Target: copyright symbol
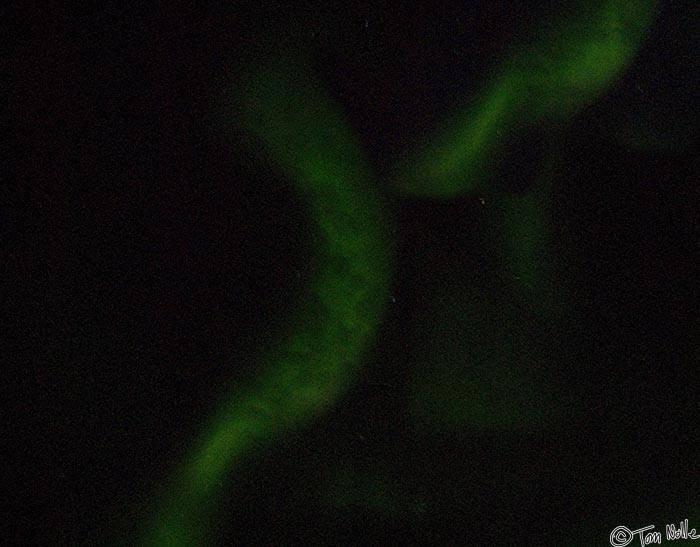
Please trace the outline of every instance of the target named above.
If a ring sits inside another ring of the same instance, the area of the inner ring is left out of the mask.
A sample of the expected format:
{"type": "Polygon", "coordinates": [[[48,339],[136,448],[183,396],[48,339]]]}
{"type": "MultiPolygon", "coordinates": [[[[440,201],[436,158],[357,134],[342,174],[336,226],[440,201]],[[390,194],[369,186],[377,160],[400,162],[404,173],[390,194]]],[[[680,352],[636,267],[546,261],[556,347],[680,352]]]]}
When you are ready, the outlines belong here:
{"type": "Polygon", "coordinates": [[[613,547],[624,547],[628,545],[632,540],[634,536],[631,530],[624,526],[618,526],[611,532],[610,537],[610,542],[613,547]]]}

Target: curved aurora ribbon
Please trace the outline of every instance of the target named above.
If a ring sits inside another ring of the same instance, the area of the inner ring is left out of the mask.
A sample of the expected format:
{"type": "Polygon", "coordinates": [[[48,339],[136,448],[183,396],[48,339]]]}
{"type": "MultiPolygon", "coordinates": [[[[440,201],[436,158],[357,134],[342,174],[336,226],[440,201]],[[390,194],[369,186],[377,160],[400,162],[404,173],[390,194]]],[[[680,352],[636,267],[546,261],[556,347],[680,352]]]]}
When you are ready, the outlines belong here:
{"type": "Polygon", "coordinates": [[[253,384],[231,394],[181,466],[156,513],[148,523],[143,544],[151,546],[189,546],[206,544],[215,492],[231,468],[249,452],[286,431],[299,428],[334,404],[347,386],[380,319],[389,281],[390,251],[381,203],[367,168],[345,120],[306,71],[294,63],[287,67],[280,63],[260,70],[238,86],[244,128],[264,147],[267,157],[291,180],[308,205],[308,216],[316,233],[313,265],[303,308],[292,320],[286,337],[265,353],[263,371],[253,384]]]}
{"type": "Polygon", "coordinates": [[[508,145],[508,139],[518,133],[540,124],[561,122],[602,95],[622,72],[634,56],[652,19],[656,0],[589,0],[580,3],[577,12],[564,20],[548,22],[542,35],[517,50],[498,68],[480,93],[448,120],[448,125],[427,144],[401,165],[392,184],[401,195],[447,198],[481,189],[489,168],[508,145]]]}
{"type": "MultiPolygon", "coordinates": [[[[336,401],[348,383],[379,320],[389,280],[390,256],[382,208],[364,161],[344,119],[303,69],[280,64],[257,71],[240,88],[245,127],[257,137],[279,169],[294,181],[300,194],[305,198],[317,236],[313,272],[304,306],[291,323],[288,335],[266,353],[262,374],[248,388],[232,393],[181,466],[145,533],[144,545],[205,545],[215,491],[229,469],[251,450],[286,431],[302,426],[336,401]]],[[[517,52],[497,70],[482,92],[452,118],[449,126],[400,168],[393,184],[401,195],[450,197],[478,189],[485,171],[506,145],[509,134],[540,123],[563,121],[602,94],[631,60],[651,19],[654,0],[597,0],[598,10],[582,2],[579,16],[550,26],[552,30],[517,52]]]]}

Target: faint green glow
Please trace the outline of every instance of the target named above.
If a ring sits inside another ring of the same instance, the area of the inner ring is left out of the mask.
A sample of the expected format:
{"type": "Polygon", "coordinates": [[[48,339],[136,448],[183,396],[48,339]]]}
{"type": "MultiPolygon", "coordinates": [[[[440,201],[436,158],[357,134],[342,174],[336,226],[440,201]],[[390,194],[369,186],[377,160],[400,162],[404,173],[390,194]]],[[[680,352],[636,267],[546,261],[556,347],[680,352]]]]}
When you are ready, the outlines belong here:
{"type": "Polygon", "coordinates": [[[534,193],[529,193],[523,196],[510,197],[506,199],[505,210],[505,227],[508,235],[507,239],[508,249],[511,260],[511,265],[517,279],[521,280],[523,285],[530,287],[538,286],[541,278],[540,269],[542,260],[546,255],[543,248],[546,230],[545,229],[541,202],[534,193]]]}
{"type": "Polygon", "coordinates": [[[466,179],[478,181],[479,175],[492,159],[501,137],[501,129],[508,125],[515,91],[512,80],[504,79],[499,85],[495,85],[455,117],[451,127],[438,136],[418,162],[403,166],[401,181],[407,180],[410,186],[401,188],[411,194],[447,197],[463,191],[466,179]]]}
{"type": "Polygon", "coordinates": [[[483,348],[473,356],[463,347],[443,348],[444,353],[437,357],[442,363],[429,362],[430,371],[419,369],[415,375],[414,393],[415,401],[414,411],[418,425],[429,430],[443,430],[483,432],[497,432],[545,427],[551,424],[544,398],[545,390],[529,377],[528,373],[533,365],[527,344],[520,340],[513,341],[505,337],[498,345],[483,348]]]}
{"type": "Polygon", "coordinates": [[[287,336],[266,352],[257,381],[233,393],[182,464],[148,528],[144,544],[154,546],[188,546],[208,544],[209,518],[216,491],[236,462],[277,435],[300,426],[334,404],[347,387],[381,315],[389,277],[389,249],[383,211],[368,170],[345,120],[300,64],[287,65],[279,64],[253,72],[238,88],[245,129],[255,136],[281,171],[291,178],[308,205],[308,215],[314,225],[315,254],[313,271],[303,309],[292,319],[287,336]]]}
{"type": "Polygon", "coordinates": [[[655,0],[599,0],[595,2],[582,2],[576,16],[556,23],[532,45],[516,53],[511,61],[506,64],[505,70],[519,75],[522,83],[524,114],[535,118],[544,117],[562,119],[589,103],[605,92],[631,61],[643,39],[652,18],[655,0]]]}
{"type": "Polygon", "coordinates": [[[493,213],[490,219],[494,248],[501,250],[508,269],[513,278],[527,293],[540,310],[562,311],[564,288],[557,282],[555,273],[556,259],[550,228],[553,222],[550,207],[552,190],[557,181],[557,154],[551,154],[537,180],[527,192],[521,194],[505,193],[494,200],[493,213]]]}
{"type": "Polygon", "coordinates": [[[532,44],[523,46],[495,70],[488,85],[450,120],[446,128],[439,132],[428,146],[421,148],[417,155],[401,165],[393,184],[400,192],[408,195],[448,197],[475,191],[482,188],[492,162],[497,161],[499,148],[508,145],[508,136],[546,120],[563,121],[604,93],[631,61],[651,21],[655,2],[651,0],[600,0],[583,2],[575,15],[550,25],[551,30],[535,37],[532,44]]]}
{"type": "Polygon", "coordinates": [[[441,430],[486,433],[557,427],[563,416],[562,409],[553,399],[551,387],[541,373],[544,363],[551,367],[551,352],[536,335],[538,328],[532,311],[528,311],[514,294],[505,293],[503,287],[491,284],[485,286],[478,278],[462,279],[462,284],[446,280],[460,277],[449,270],[433,272],[439,281],[426,296],[432,304],[422,317],[416,331],[419,341],[416,366],[412,370],[412,410],[417,426],[427,431],[441,430]]]}
{"type": "Polygon", "coordinates": [[[408,515],[417,516],[423,515],[429,510],[429,504],[424,492],[412,492],[413,485],[409,486],[410,480],[404,477],[396,476],[396,472],[391,473],[376,467],[369,469],[345,462],[335,464],[332,470],[323,474],[319,499],[325,504],[340,512],[347,511],[355,514],[359,511],[377,514],[386,517],[400,517],[408,515]]]}

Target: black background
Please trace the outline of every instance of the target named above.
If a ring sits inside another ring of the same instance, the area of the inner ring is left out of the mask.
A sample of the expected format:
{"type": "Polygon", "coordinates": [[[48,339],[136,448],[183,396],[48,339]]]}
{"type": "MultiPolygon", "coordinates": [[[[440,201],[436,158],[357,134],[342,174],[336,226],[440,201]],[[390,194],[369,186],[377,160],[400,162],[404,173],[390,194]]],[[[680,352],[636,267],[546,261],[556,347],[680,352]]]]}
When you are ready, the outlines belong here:
{"type": "MultiPolygon", "coordinates": [[[[302,276],[310,250],[306,212],[292,185],[267,167],[252,165],[216,109],[238,65],[295,43],[311,48],[318,76],[347,115],[381,181],[391,172],[392,162],[452,110],[558,4],[496,1],[403,8],[374,4],[337,10],[325,6],[238,5],[235,9],[96,8],[88,13],[6,11],[10,29],[4,59],[13,148],[2,188],[3,284],[10,441],[8,496],[24,510],[14,521],[8,544],[71,545],[133,544],[139,516],[232,382],[255,374],[255,354],[273,340],[303,294],[302,276]]],[[[397,251],[391,303],[357,383],[331,414],[284,439],[241,471],[234,488],[225,489],[214,526],[224,545],[461,544],[605,545],[614,526],[638,527],[700,517],[698,490],[698,281],[697,49],[697,8],[680,2],[664,4],[638,59],[609,93],[558,133],[561,162],[551,229],[565,265],[560,274],[575,293],[565,323],[538,327],[540,338],[556,340],[561,356],[542,366],[571,408],[570,422],[558,429],[490,434],[418,431],[410,419],[408,378],[424,333],[418,325],[441,273],[464,270],[488,291],[517,291],[483,237],[491,200],[468,196],[447,202],[389,197],[397,251]],[[426,501],[427,510],[386,515],[360,506],[342,510],[324,505],[316,495],[320,469],[331,469],[340,461],[362,470],[380,470],[426,501]],[[618,136],[619,126],[656,135],[662,146],[648,150],[618,136]]],[[[518,193],[529,188],[543,160],[536,129],[498,166],[499,191],[518,193]]]]}

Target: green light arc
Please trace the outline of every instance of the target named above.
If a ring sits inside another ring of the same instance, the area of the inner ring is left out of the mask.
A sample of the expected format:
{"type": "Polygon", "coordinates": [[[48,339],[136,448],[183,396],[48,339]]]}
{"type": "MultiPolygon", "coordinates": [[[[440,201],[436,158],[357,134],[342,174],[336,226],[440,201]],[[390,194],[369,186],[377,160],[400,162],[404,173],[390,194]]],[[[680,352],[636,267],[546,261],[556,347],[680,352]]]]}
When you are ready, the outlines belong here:
{"type": "MultiPolygon", "coordinates": [[[[347,387],[380,320],[391,277],[392,256],[385,213],[370,171],[344,118],[299,62],[279,62],[250,73],[237,87],[244,129],[258,141],[277,168],[292,180],[305,201],[316,232],[314,267],[310,275],[306,302],[290,323],[286,336],[265,353],[261,375],[248,386],[231,394],[195,443],[164,492],[153,515],[147,520],[142,545],[152,546],[206,545],[216,490],[232,468],[257,447],[262,446],[287,431],[297,429],[333,405],[347,387]]],[[[425,148],[397,168],[397,175],[391,182],[396,195],[449,198],[477,190],[500,152],[508,144],[505,136],[525,121],[527,125],[550,120],[563,121],[604,92],[632,58],[650,20],[654,4],[651,0],[605,0],[578,21],[565,21],[540,40],[513,55],[478,93],[425,148]]],[[[537,224],[527,234],[516,227],[517,219],[509,220],[512,232],[527,241],[522,257],[515,257],[517,267],[530,276],[533,251],[529,242],[537,236],[537,224]]],[[[527,202],[523,205],[529,212],[535,206],[527,202]]]]}
{"type": "Polygon", "coordinates": [[[521,132],[543,124],[563,124],[577,112],[603,95],[623,72],[634,57],[642,42],[654,15],[655,0],[597,0],[593,6],[591,1],[580,3],[575,17],[569,16],[548,25],[549,30],[534,38],[531,44],[522,45],[487,78],[486,84],[461,107],[447,119],[441,130],[399,165],[391,185],[399,195],[448,199],[475,192],[487,190],[484,186],[489,171],[497,161],[500,152],[508,147],[509,139],[521,132]]]}
{"type": "Polygon", "coordinates": [[[211,423],[206,427],[168,486],[154,515],[148,520],[142,545],[153,546],[208,545],[209,519],[218,489],[232,468],[254,450],[286,432],[296,430],[333,405],[348,386],[381,316],[389,284],[392,252],[387,236],[386,220],[380,198],[354,138],[337,109],[297,62],[293,71],[279,63],[251,73],[238,90],[245,129],[259,142],[281,171],[291,179],[307,204],[309,217],[315,229],[315,253],[304,306],[291,321],[286,336],[264,354],[261,374],[248,386],[231,394],[211,423]]]}

